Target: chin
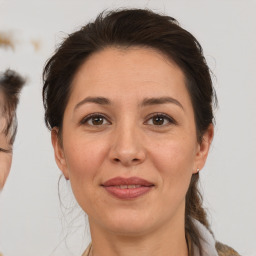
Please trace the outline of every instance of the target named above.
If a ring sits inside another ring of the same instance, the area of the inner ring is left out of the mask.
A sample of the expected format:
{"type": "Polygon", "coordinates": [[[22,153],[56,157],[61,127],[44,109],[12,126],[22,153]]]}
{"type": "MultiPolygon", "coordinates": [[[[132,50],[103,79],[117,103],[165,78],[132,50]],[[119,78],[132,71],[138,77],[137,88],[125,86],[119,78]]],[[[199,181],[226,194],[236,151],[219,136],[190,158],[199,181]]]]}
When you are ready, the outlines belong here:
{"type": "Polygon", "coordinates": [[[109,229],[111,232],[119,235],[126,236],[131,236],[129,237],[136,236],[140,236],[146,234],[150,228],[147,227],[147,225],[142,225],[142,223],[140,222],[134,222],[130,221],[125,223],[123,222],[117,222],[117,223],[110,226],[109,229]]]}
{"type": "Polygon", "coordinates": [[[151,217],[147,214],[145,214],[145,210],[138,212],[134,210],[124,211],[120,210],[115,213],[110,214],[107,220],[105,217],[105,224],[107,227],[107,229],[114,233],[121,235],[128,236],[136,236],[141,235],[146,233],[151,229],[154,224],[153,222],[153,218],[151,217]]]}

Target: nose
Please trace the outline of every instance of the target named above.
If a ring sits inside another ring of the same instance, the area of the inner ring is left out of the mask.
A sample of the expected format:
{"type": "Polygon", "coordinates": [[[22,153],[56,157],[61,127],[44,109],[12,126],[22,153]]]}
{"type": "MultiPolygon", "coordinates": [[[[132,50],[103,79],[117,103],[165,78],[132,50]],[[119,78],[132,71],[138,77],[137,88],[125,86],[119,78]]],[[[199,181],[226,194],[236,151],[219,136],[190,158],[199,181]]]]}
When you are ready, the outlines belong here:
{"type": "Polygon", "coordinates": [[[133,166],[140,164],[145,161],[145,155],[146,157],[145,151],[141,137],[138,130],[134,127],[123,126],[123,128],[120,128],[120,127],[113,132],[112,143],[112,145],[110,151],[110,158],[112,162],[121,164],[126,167],[133,166]]]}

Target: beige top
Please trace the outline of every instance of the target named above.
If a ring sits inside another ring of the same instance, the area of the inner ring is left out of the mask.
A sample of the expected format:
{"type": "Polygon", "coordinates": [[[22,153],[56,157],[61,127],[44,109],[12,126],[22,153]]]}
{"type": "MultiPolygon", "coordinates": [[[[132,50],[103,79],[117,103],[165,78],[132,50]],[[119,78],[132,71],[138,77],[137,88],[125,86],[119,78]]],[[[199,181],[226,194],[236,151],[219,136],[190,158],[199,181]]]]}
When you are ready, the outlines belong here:
{"type": "MultiPolygon", "coordinates": [[[[90,256],[91,246],[92,248],[92,243],[90,243],[85,251],[82,256],[90,256]]],[[[0,254],[0,256],[1,256],[1,255],[0,254]]]]}

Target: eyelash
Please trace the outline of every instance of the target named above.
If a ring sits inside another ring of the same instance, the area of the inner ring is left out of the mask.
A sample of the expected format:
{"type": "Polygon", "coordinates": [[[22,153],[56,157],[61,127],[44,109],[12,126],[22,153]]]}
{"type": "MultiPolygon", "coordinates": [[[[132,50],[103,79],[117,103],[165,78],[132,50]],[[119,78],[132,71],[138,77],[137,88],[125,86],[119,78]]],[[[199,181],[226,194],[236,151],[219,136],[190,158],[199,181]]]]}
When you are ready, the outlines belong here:
{"type": "Polygon", "coordinates": [[[0,152],[7,153],[12,153],[12,150],[10,149],[7,150],[7,149],[0,148],[0,152]]]}
{"type": "Polygon", "coordinates": [[[104,118],[102,119],[107,120],[108,124],[112,124],[111,123],[106,116],[100,113],[92,113],[94,114],[90,114],[81,120],[80,124],[83,125],[87,125],[85,124],[92,126],[96,126],[98,125],[89,124],[87,123],[91,120],[93,119],[91,118],[104,118]]]}
{"type": "Polygon", "coordinates": [[[162,119],[167,120],[168,123],[166,124],[160,125],[156,125],[152,124],[150,125],[162,127],[168,125],[172,124],[177,125],[177,123],[173,118],[166,114],[162,113],[154,113],[152,114],[151,114],[149,118],[147,118],[146,122],[148,122],[148,121],[153,119],[154,118],[158,117],[159,118],[164,118],[162,119]]]}
{"type": "MultiPolygon", "coordinates": [[[[166,125],[166,123],[161,125],[157,125],[151,124],[149,125],[161,127],[172,124],[177,125],[177,123],[173,118],[168,115],[161,113],[154,113],[150,115],[144,123],[145,124],[154,118],[159,117],[157,118],[162,118],[168,122],[166,125]]],[[[101,118],[107,121],[107,125],[111,124],[111,123],[108,118],[104,115],[100,113],[92,113],[94,114],[90,114],[81,120],[80,123],[82,125],[95,126],[99,126],[106,125],[106,123],[105,123],[98,125],[89,124],[89,121],[93,119],[91,118],[101,118]]]]}

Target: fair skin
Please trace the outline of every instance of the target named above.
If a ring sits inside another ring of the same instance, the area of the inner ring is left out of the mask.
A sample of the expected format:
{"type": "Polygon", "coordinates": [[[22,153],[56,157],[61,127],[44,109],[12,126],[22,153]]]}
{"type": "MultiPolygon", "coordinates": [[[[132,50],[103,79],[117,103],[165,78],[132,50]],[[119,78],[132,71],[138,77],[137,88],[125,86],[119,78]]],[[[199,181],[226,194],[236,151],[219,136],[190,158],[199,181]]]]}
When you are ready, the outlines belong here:
{"type": "Polygon", "coordinates": [[[5,100],[3,94],[0,90],[0,190],[2,190],[9,173],[11,168],[12,159],[12,155],[11,150],[12,146],[9,144],[10,139],[9,137],[5,135],[4,130],[6,126],[6,119],[3,114],[3,105],[5,100]]]}
{"type": "Polygon", "coordinates": [[[125,49],[109,47],[89,57],[79,69],[73,81],[71,94],[64,113],[62,135],[62,143],[60,143],[57,127],[52,130],[52,142],[55,152],[56,162],[66,178],[70,180],[73,192],[80,206],[88,214],[93,246],[93,256],[137,256],[160,255],[165,256],[184,255],[188,254],[185,236],[184,220],[185,208],[185,196],[192,176],[198,169],[202,169],[205,163],[213,135],[213,126],[209,127],[203,137],[202,144],[197,141],[193,109],[189,95],[185,85],[184,74],[178,66],[160,53],[152,49],[136,47],[125,49]],[[125,199],[114,196],[106,190],[103,184],[114,177],[120,177],[124,178],[137,177],[148,181],[152,185],[146,193],[134,198],[125,199]]]}

